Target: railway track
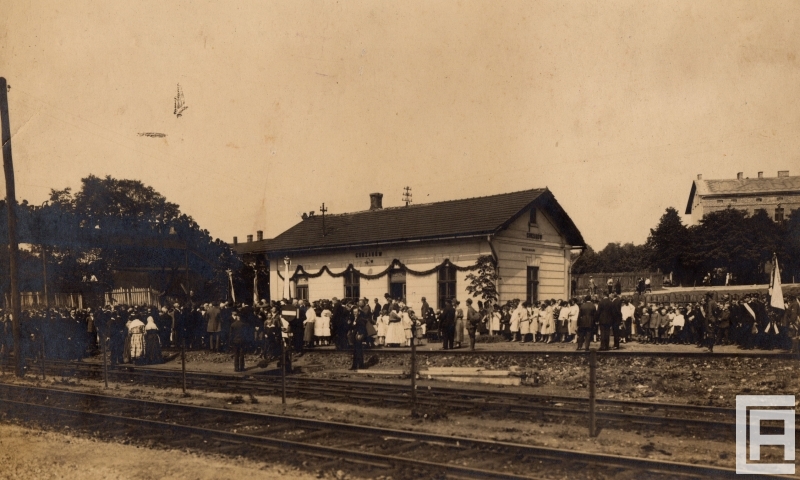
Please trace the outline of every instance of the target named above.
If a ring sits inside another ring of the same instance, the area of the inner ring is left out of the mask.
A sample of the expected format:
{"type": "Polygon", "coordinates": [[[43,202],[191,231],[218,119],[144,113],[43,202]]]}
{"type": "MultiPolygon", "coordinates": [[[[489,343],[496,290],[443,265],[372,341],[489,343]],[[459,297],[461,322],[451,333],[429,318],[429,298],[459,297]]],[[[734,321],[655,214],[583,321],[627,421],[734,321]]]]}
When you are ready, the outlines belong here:
{"type": "MultiPolygon", "coordinates": [[[[444,387],[424,382],[418,385],[416,409],[420,412],[441,413],[455,411],[468,415],[504,415],[528,421],[549,422],[569,421],[574,424],[586,425],[588,413],[588,399],[579,397],[531,394],[493,390],[444,387]]],[[[601,399],[596,400],[597,423],[600,428],[614,428],[626,430],[655,430],[661,433],[688,434],[721,438],[735,438],[735,409],[730,408],[601,399]]],[[[359,381],[288,376],[286,384],[287,395],[296,398],[321,400],[373,406],[392,406],[411,409],[410,388],[406,385],[376,381],[359,381]]],[[[236,394],[272,396],[281,394],[280,376],[262,375],[246,377],[201,372],[186,372],[187,388],[236,394]]],[[[134,383],[164,387],[179,387],[182,381],[181,372],[141,367],[124,367],[109,371],[109,379],[121,383],[134,383]]],[[[48,361],[46,365],[50,375],[102,379],[102,369],[100,365],[78,362],[58,362],[48,361]]],[[[775,428],[763,426],[763,433],[781,433],[775,428]]]]}
{"type": "MultiPolygon", "coordinates": [[[[622,349],[598,352],[598,358],[609,357],[619,357],[626,358],[637,357],[660,358],[753,358],[789,360],[800,358],[800,354],[783,351],[779,352],[765,351],[709,352],[704,349],[690,352],[670,351],[634,351],[622,349]]],[[[444,350],[438,347],[432,350],[422,349],[417,349],[417,355],[422,356],[430,355],[437,356],[488,356],[497,355],[517,357],[545,356],[558,357],[583,357],[588,356],[588,352],[576,350],[570,343],[570,347],[560,350],[535,350],[535,346],[528,350],[484,350],[480,349],[472,351],[467,348],[444,350]]],[[[371,348],[364,351],[366,355],[387,355],[410,356],[410,349],[391,348],[371,348]]],[[[331,348],[306,349],[306,353],[317,353],[325,355],[352,355],[351,351],[336,350],[331,348]]]]}
{"type": "Polygon", "coordinates": [[[735,471],[725,468],[550,448],[507,442],[485,440],[305,419],[290,416],[258,414],[232,410],[122,398],[48,388],[27,387],[0,383],[0,412],[4,416],[47,424],[65,426],[85,432],[105,432],[110,435],[183,448],[193,448],[231,455],[253,456],[262,461],[278,460],[289,463],[302,463],[304,467],[317,470],[344,469],[361,476],[391,475],[397,478],[472,478],[491,479],[552,478],[727,478],[735,475],[735,471]]]}

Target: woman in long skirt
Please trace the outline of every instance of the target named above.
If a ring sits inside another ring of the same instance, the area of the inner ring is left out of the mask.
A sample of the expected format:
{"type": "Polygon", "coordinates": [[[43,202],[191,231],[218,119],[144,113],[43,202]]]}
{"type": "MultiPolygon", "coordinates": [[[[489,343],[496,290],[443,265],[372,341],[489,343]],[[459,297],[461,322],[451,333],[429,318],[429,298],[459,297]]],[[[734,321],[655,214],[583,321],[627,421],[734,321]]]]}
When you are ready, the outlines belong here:
{"type": "Polygon", "coordinates": [[[306,316],[306,320],[304,320],[304,338],[303,338],[306,348],[313,348],[314,344],[315,329],[316,317],[315,305],[307,305],[306,316]]]}
{"type": "Polygon", "coordinates": [[[388,324],[385,341],[387,346],[399,346],[405,344],[405,334],[401,319],[396,307],[391,310],[388,316],[388,324]]]}
{"type": "Polygon", "coordinates": [[[545,301],[543,310],[542,311],[542,322],[541,333],[545,343],[550,343],[553,341],[553,337],[555,333],[555,327],[554,310],[549,301],[545,301]]]}
{"type": "Polygon", "coordinates": [[[129,358],[132,363],[140,363],[144,360],[145,352],[144,334],[145,330],[144,329],[145,325],[140,319],[134,319],[129,323],[128,330],[130,338],[130,351],[129,358]]]}
{"type": "Polygon", "coordinates": [[[163,363],[163,358],[162,354],[159,334],[159,330],[152,315],[147,317],[147,323],[145,327],[145,362],[148,364],[158,364],[163,363]]]}
{"type": "Polygon", "coordinates": [[[453,305],[456,311],[455,331],[454,342],[454,348],[461,348],[462,343],[464,340],[464,329],[465,331],[464,312],[460,306],[460,302],[453,298],[453,305]]]}

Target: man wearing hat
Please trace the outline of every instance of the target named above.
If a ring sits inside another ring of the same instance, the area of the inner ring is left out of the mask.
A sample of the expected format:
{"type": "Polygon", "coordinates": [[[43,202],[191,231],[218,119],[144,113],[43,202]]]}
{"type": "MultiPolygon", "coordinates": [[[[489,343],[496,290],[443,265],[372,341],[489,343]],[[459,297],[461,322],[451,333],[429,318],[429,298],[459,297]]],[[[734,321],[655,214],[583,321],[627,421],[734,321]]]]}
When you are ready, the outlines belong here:
{"type": "Polygon", "coordinates": [[[347,338],[349,328],[348,321],[348,313],[337,297],[333,297],[333,306],[331,312],[331,321],[333,333],[335,337],[336,350],[344,350],[348,349],[349,345],[347,338]]]}
{"type": "Polygon", "coordinates": [[[456,320],[456,313],[452,305],[452,301],[449,299],[445,301],[445,305],[440,318],[440,329],[443,341],[443,350],[453,349],[454,343],[456,320]]]}

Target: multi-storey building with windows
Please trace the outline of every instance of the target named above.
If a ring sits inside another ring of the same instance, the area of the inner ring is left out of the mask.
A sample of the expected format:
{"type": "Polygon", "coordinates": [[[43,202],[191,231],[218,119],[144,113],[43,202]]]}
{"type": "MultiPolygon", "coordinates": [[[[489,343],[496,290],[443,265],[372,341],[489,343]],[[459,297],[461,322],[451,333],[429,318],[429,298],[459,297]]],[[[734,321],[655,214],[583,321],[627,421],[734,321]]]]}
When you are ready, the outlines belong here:
{"type": "Polygon", "coordinates": [[[491,254],[496,260],[500,278],[498,288],[501,302],[512,299],[567,299],[570,286],[570,252],[586,246],[580,232],[549,190],[545,188],[490,196],[388,208],[382,208],[382,194],[371,194],[371,209],[352,213],[325,215],[324,223],[321,215],[304,216],[303,220],[273,239],[235,245],[234,249],[242,254],[265,256],[269,261],[271,299],[283,298],[284,282],[288,282],[291,298],[328,299],[332,297],[382,299],[387,292],[394,298],[403,298],[418,311],[423,296],[433,308],[441,307],[447,298],[469,298],[467,275],[475,270],[478,257],[491,254]],[[289,275],[286,279],[285,261],[289,262],[289,275]]]}
{"type": "Polygon", "coordinates": [[[790,176],[788,171],[779,171],[776,177],[766,177],[759,171],[756,178],[746,178],[742,172],[738,173],[736,179],[722,179],[704,180],[700,174],[692,185],[685,214],[690,215],[692,224],[697,224],[702,217],[708,213],[725,209],[730,207],[744,211],[752,216],[758,210],[764,210],[774,221],[782,221],[787,218],[791,211],[800,208],[800,176],[790,176]]]}

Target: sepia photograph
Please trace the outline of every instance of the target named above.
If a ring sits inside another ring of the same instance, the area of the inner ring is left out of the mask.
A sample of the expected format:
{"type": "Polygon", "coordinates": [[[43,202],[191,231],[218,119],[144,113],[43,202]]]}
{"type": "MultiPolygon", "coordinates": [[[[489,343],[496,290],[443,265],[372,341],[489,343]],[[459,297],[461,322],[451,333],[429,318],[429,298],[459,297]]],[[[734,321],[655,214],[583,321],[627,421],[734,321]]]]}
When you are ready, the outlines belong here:
{"type": "Polygon", "coordinates": [[[0,480],[433,479],[661,479],[796,478],[800,391],[800,1],[676,1],[435,0],[102,1],[0,0],[0,117],[4,191],[0,204],[0,480]]]}

